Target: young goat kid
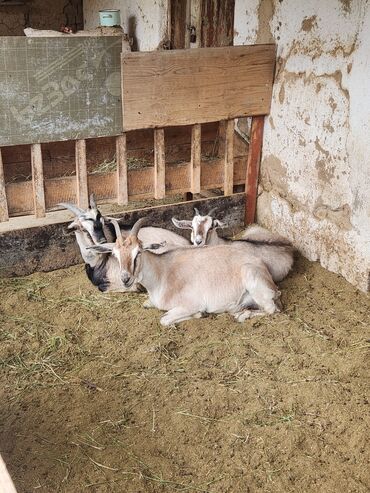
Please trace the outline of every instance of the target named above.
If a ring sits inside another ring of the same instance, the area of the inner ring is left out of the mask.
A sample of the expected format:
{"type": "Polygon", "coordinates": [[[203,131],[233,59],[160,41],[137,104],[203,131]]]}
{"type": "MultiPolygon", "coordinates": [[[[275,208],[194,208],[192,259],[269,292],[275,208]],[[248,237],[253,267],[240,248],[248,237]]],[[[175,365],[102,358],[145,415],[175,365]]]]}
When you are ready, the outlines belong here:
{"type": "MultiPolygon", "coordinates": [[[[86,211],[70,203],[62,203],[60,204],[68,209],[75,214],[75,218],[68,228],[75,230],[75,234],[81,255],[85,263],[85,271],[90,281],[102,292],[109,291],[139,291],[140,287],[136,282],[129,289],[122,283],[119,266],[117,259],[113,255],[99,253],[90,249],[94,245],[108,242],[113,242],[117,239],[115,228],[108,219],[104,217],[98,209],[93,193],[90,197],[90,206],[86,211]]],[[[166,244],[158,252],[164,251],[181,246],[189,246],[190,244],[186,239],[177,234],[162,228],[147,227],[140,230],[140,238],[144,244],[165,242],[166,244]]],[[[130,228],[124,227],[120,232],[119,237],[126,236],[130,233],[130,228]]]]}
{"type": "Polygon", "coordinates": [[[168,326],[192,318],[199,318],[205,313],[216,313],[229,312],[240,322],[254,315],[271,314],[280,310],[279,293],[265,264],[257,257],[249,253],[242,247],[230,249],[226,244],[204,248],[180,248],[157,255],[149,250],[157,249],[162,245],[154,244],[144,247],[138,235],[144,219],[136,222],[127,238],[119,237],[119,225],[114,221],[117,232],[117,239],[115,243],[96,245],[90,249],[102,253],[111,253],[119,261],[122,282],[128,289],[137,282],[147,289],[149,297],[146,307],[152,306],[168,312],[161,318],[161,325],[168,326]],[[247,308],[253,299],[260,309],[254,312],[247,308]]]}
{"type": "Polygon", "coordinates": [[[234,240],[218,237],[217,229],[226,226],[221,221],[212,217],[216,209],[212,209],[207,215],[201,215],[198,209],[194,208],[195,214],[192,221],[172,219],[173,224],[180,229],[191,229],[191,240],[194,245],[199,246],[207,245],[212,246],[217,245],[242,246],[252,255],[256,256],[264,262],[268,269],[274,281],[279,282],[285,278],[293,265],[293,248],[289,242],[281,236],[271,233],[267,230],[257,225],[253,225],[243,232],[242,238],[238,240],[234,240]]]}

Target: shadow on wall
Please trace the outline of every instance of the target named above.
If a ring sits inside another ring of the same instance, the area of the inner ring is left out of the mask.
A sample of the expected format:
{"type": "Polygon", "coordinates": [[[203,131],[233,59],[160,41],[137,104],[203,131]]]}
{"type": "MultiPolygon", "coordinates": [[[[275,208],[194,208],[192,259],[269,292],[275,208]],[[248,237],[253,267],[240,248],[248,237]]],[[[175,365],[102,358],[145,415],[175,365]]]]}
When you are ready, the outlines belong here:
{"type": "Polygon", "coordinates": [[[130,16],[128,20],[128,34],[131,46],[131,51],[139,51],[138,41],[136,35],[137,21],[135,16],[130,16]]]}

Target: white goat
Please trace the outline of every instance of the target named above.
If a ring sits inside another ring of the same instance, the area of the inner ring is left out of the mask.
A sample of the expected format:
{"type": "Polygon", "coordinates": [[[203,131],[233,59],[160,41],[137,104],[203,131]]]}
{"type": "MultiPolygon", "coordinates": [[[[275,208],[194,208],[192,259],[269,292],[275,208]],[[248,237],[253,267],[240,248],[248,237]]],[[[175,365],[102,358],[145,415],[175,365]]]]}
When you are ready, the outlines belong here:
{"type": "Polygon", "coordinates": [[[265,229],[257,225],[253,225],[246,229],[239,240],[233,240],[219,237],[217,229],[226,226],[221,221],[212,217],[216,209],[212,209],[207,215],[201,215],[199,211],[195,208],[195,214],[192,221],[172,219],[173,224],[180,229],[191,229],[191,240],[194,245],[199,246],[210,245],[208,246],[220,245],[243,246],[251,254],[257,257],[263,261],[267,267],[274,281],[278,282],[284,279],[289,272],[293,264],[293,247],[287,240],[280,236],[272,233],[265,229]]]}
{"type": "Polygon", "coordinates": [[[201,248],[180,248],[157,255],[149,251],[161,247],[154,244],[144,247],[138,236],[143,219],[136,222],[127,238],[117,238],[116,242],[98,245],[90,248],[101,253],[112,253],[117,259],[120,265],[122,282],[129,289],[136,281],[145,287],[149,295],[149,299],[145,306],[153,306],[168,312],[161,318],[161,324],[166,326],[192,318],[199,318],[204,313],[213,313],[230,312],[240,322],[252,316],[279,311],[280,306],[279,293],[265,264],[257,257],[249,253],[242,247],[223,245],[201,248]],[[260,309],[253,312],[247,308],[253,299],[260,309]]]}
{"type": "MultiPolygon", "coordinates": [[[[111,255],[99,253],[89,248],[95,245],[117,240],[115,228],[108,218],[104,218],[98,209],[93,194],[90,196],[90,206],[86,211],[70,203],[63,203],[61,204],[75,214],[75,219],[68,227],[75,230],[75,234],[81,255],[85,263],[85,267],[86,273],[90,281],[101,291],[136,291],[140,290],[140,286],[136,283],[129,289],[124,286],[121,280],[119,265],[116,258],[111,255]]],[[[177,234],[162,228],[147,227],[140,230],[140,238],[144,245],[152,243],[164,243],[158,251],[160,253],[181,246],[190,246],[189,241],[177,234]]],[[[130,228],[124,227],[120,232],[119,237],[129,235],[130,228]]]]}

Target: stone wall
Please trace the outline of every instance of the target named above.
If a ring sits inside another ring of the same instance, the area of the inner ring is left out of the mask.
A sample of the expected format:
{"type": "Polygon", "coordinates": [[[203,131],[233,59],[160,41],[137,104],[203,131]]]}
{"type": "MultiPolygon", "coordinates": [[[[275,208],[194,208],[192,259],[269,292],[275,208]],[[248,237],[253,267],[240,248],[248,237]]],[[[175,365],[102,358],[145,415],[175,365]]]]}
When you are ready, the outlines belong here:
{"type": "Polygon", "coordinates": [[[236,0],[234,45],[276,42],[278,58],[271,113],[266,120],[257,216],[260,223],[289,237],[300,251],[311,260],[319,260],[325,268],[339,273],[362,290],[369,290],[370,254],[370,113],[369,81],[370,77],[370,5],[368,1],[307,0],[301,3],[294,0],[236,0]]]}
{"type": "Polygon", "coordinates": [[[22,5],[0,7],[0,36],[22,36],[25,27],[31,27],[37,29],[48,29],[59,30],[62,24],[67,25],[75,29],[83,29],[83,23],[82,0],[51,0],[47,1],[39,0],[28,0],[22,5]]]}

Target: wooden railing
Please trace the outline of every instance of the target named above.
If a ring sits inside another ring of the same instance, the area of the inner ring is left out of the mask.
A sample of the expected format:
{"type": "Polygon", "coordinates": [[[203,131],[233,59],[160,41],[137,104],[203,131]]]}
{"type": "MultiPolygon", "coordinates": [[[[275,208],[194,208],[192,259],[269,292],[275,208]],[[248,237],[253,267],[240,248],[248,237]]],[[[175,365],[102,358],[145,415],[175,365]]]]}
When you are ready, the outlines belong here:
{"type": "Polygon", "coordinates": [[[93,191],[99,201],[113,201],[121,205],[127,204],[129,200],[151,198],[162,199],[169,194],[199,194],[202,190],[222,189],[225,195],[231,195],[235,185],[246,184],[246,223],[254,221],[259,163],[261,155],[264,115],[269,113],[275,57],[275,47],[271,45],[259,46],[198,49],[148,53],[130,53],[122,55],[122,77],[123,133],[115,137],[117,171],[101,175],[87,174],[86,139],[75,140],[75,176],[44,178],[42,143],[31,143],[32,181],[5,183],[3,163],[0,150],[0,221],[7,221],[10,216],[33,214],[42,221],[47,212],[55,208],[60,201],[76,202],[82,208],[87,208],[89,193],[93,191]],[[127,157],[127,131],[153,128],[154,166],[128,170],[127,157]],[[191,124],[191,161],[175,165],[166,164],[164,127],[191,124]],[[201,124],[212,121],[225,121],[224,156],[209,161],[202,161],[201,124]],[[250,145],[248,157],[234,156],[234,118],[252,116],[250,145]]]}

